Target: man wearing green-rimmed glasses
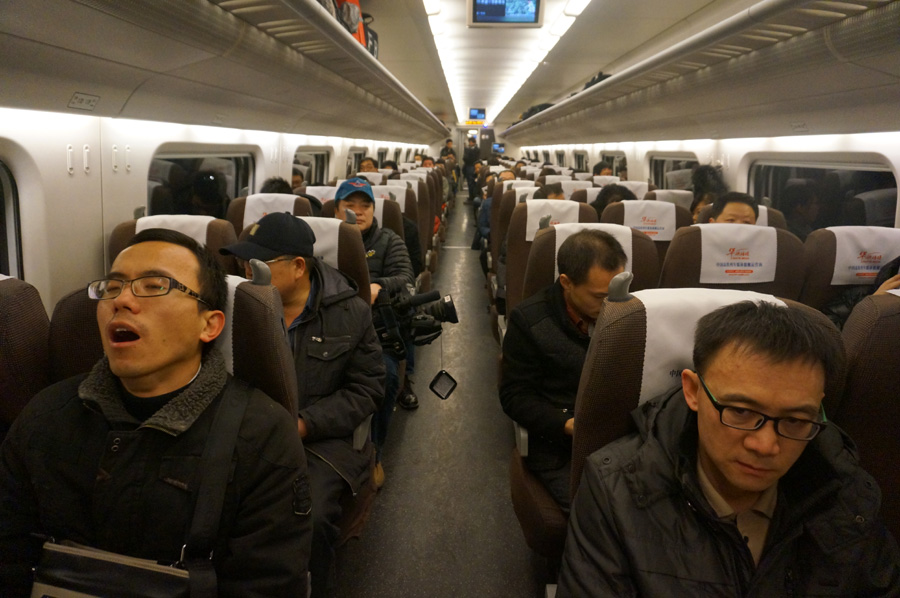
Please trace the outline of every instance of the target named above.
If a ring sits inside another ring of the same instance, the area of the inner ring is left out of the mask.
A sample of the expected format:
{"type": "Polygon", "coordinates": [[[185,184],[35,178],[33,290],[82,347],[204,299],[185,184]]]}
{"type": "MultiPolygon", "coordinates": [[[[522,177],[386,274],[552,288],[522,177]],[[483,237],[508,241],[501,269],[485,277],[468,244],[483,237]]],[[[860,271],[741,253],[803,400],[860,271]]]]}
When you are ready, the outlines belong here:
{"type": "Polygon", "coordinates": [[[838,388],[844,369],[843,347],[827,323],[797,308],[747,301],[723,307],[699,319],[693,353],[694,368],[682,371],[680,388],[645,404],[633,413],[639,432],[609,444],[587,459],[580,487],[573,503],[557,596],[850,596],[897,596],[900,591],[900,550],[880,519],[880,492],[874,480],[860,468],[852,441],[826,418],[822,404],[826,391],[838,388]]]}

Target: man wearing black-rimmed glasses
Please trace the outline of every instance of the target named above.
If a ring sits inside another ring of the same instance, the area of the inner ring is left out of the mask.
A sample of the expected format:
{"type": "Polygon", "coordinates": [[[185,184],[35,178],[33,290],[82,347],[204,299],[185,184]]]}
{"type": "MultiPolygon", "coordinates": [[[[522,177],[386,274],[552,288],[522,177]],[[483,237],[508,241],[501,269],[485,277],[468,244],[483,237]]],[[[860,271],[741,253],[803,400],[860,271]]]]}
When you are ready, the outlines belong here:
{"type": "MultiPolygon", "coordinates": [[[[118,256],[104,279],[90,283],[86,294],[96,301],[97,320],[105,354],[89,374],[79,375],[42,390],[23,410],[0,449],[0,596],[28,596],[43,540],[51,537],[133,557],[171,563],[179,561],[192,518],[202,460],[214,418],[227,393],[240,384],[226,373],[224,357],[209,344],[222,332],[227,288],[222,268],[205,248],[179,232],[150,228],[138,234],[118,256]]],[[[311,535],[310,503],[305,460],[294,417],[258,390],[251,390],[239,427],[212,556],[220,596],[305,596],[311,535]]]]}
{"type": "Polygon", "coordinates": [[[826,391],[843,369],[843,348],[826,326],[800,310],[764,303],[742,302],[713,311],[698,322],[694,348],[694,370],[683,370],[681,388],[644,405],[633,413],[639,431],[606,446],[588,458],[573,506],[557,597],[626,596],[896,596],[900,590],[900,551],[879,517],[880,493],[873,479],[859,467],[852,441],[826,419],[822,403],[826,391]]]}

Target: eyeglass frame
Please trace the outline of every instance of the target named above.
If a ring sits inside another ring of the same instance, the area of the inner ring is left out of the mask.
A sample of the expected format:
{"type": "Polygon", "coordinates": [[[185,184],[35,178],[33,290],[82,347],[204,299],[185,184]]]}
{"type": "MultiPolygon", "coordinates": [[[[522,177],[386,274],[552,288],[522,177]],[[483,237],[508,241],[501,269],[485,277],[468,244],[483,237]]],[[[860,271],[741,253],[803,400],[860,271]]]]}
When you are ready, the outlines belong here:
{"type": "Polygon", "coordinates": [[[202,298],[200,294],[194,291],[173,277],[158,275],[148,275],[129,280],[109,278],[92,281],[87,287],[88,297],[93,300],[99,301],[115,299],[121,295],[126,285],[130,286],[132,294],[136,297],[145,298],[150,298],[161,297],[169,294],[173,288],[186,294],[211,308],[211,304],[202,298]],[[151,278],[164,279],[169,280],[169,286],[164,293],[153,295],[143,295],[136,293],[134,283],[138,281],[151,278]],[[107,281],[113,281],[122,283],[118,293],[109,297],[93,297],[91,288],[99,283],[109,282],[107,281]]]}
{"type": "Polygon", "coordinates": [[[820,405],[820,409],[821,421],[809,420],[792,416],[788,417],[773,417],[752,409],[744,407],[737,407],[730,405],[723,405],[717,400],[708,388],[702,375],[696,370],[691,370],[698,378],[704,391],[719,414],[721,424],[730,428],[745,431],[755,431],[761,429],[768,421],[772,421],[775,433],[780,437],[803,442],[808,442],[812,440],[828,426],[828,421],[824,409],[824,405],[820,405]],[[741,409],[757,415],[762,418],[758,425],[752,428],[745,428],[723,422],[724,409],[741,409]],[[807,438],[797,438],[786,435],[779,430],[779,422],[790,419],[807,423],[813,424],[815,431],[811,437],[807,438]]]}

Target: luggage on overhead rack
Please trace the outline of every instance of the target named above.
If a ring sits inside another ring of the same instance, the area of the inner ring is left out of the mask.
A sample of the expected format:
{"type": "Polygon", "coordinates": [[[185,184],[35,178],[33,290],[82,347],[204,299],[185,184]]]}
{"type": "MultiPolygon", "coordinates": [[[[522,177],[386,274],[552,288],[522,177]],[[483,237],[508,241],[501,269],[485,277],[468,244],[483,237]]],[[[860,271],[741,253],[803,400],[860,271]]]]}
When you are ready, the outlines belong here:
{"type": "Polygon", "coordinates": [[[378,57],[378,34],[372,29],[370,25],[375,20],[373,16],[367,13],[363,13],[362,16],[365,34],[365,45],[370,54],[377,59],[378,57]]]}
{"type": "Polygon", "coordinates": [[[367,47],[364,24],[359,0],[337,0],[339,18],[346,28],[360,44],[367,47]]]}

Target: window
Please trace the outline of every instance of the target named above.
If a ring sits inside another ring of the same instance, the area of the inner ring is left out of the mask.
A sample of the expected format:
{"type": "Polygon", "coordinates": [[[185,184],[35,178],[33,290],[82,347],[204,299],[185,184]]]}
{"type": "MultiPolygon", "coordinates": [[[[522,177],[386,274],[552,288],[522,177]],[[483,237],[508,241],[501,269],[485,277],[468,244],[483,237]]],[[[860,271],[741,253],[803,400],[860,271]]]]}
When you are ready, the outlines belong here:
{"type": "Polygon", "coordinates": [[[542,153],[543,163],[547,164],[550,163],[550,152],[547,150],[543,150],[542,153]]]}
{"type": "Polygon", "coordinates": [[[575,169],[576,171],[589,172],[590,170],[588,163],[588,157],[586,152],[582,151],[574,151],[575,169]]]}
{"type": "Polygon", "coordinates": [[[4,163],[0,160],[0,204],[2,208],[0,212],[0,274],[11,276],[22,279],[24,278],[21,242],[21,229],[19,217],[17,187],[12,173],[4,163]]]}
{"type": "Polygon", "coordinates": [[[412,151],[412,148],[407,148],[404,162],[408,162],[407,163],[411,161],[410,159],[412,151]]]}
{"type": "Polygon", "coordinates": [[[563,151],[556,151],[556,163],[558,166],[565,167],[566,165],[565,152],[563,151]]]}
{"type": "Polygon", "coordinates": [[[383,163],[387,160],[388,150],[387,148],[381,148],[377,150],[377,158],[379,169],[383,163]]]}
{"type": "Polygon", "coordinates": [[[325,185],[328,181],[331,151],[327,149],[307,148],[297,148],[294,155],[293,168],[299,171],[303,179],[303,186],[318,186],[325,185]]]}
{"type": "Polygon", "coordinates": [[[348,154],[346,174],[345,178],[350,178],[360,171],[360,164],[362,160],[367,154],[367,148],[351,148],[348,154]]]}
{"type": "Polygon", "coordinates": [[[650,178],[653,184],[662,189],[690,189],[692,169],[699,164],[695,156],[684,156],[653,156],[650,160],[650,178]]]}
{"type": "Polygon", "coordinates": [[[253,157],[249,154],[239,155],[156,155],[152,161],[148,178],[148,211],[149,215],[162,214],[186,214],[209,215],[224,219],[229,202],[236,197],[247,195],[252,184],[254,166],[253,157]]]}
{"type": "Polygon", "coordinates": [[[798,216],[796,203],[784,197],[794,192],[784,193],[790,187],[808,187],[816,201],[816,213],[812,228],[842,225],[894,226],[895,222],[897,191],[896,179],[888,166],[877,164],[850,165],[846,164],[810,164],[769,161],[758,161],[751,166],[748,182],[750,186],[748,192],[762,202],[771,202],[772,206],[784,213],[789,222],[798,216]]]}
{"type": "Polygon", "coordinates": [[[393,161],[398,163],[399,164],[401,157],[401,152],[402,152],[401,148],[397,148],[394,150],[394,154],[393,161]]]}
{"type": "Polygon", "coordinates": [[[618,176],[623,180],[627,180],[627,161],[624,152],[611,152],[609,153],[601,153],[600,161],[606,162],[612,166],[613,176],[618,176]]]}

